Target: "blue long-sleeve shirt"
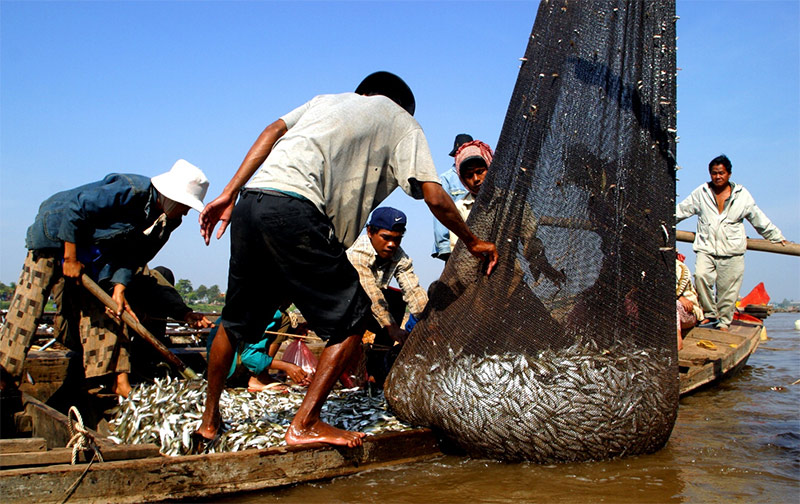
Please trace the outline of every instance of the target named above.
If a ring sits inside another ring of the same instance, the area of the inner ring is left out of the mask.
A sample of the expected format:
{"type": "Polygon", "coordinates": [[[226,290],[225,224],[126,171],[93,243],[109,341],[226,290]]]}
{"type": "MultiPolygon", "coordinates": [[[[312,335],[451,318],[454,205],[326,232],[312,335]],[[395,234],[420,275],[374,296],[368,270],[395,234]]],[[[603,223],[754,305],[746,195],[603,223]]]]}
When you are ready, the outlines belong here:
{"type": "MultiPolygon", "coordinates": [[[[451,197],[455,201],[462,199],[467,195],[467,191],[462,184],[456,172],[455,167],[451,167],[450,169],[439,175],[443,188],[451,197]]],[[[432,257],[438,257],[443,254],[447,254],[451,253],[450,240],[450,231],[440,222],[435,218],[433,219],[434,229],[434,244],[432,257]]]]}
{"type": "Polygon", "coordinates": [[[158,194],[151,184],[149,177],[132,174],[110,174],[101,180],[54,194],[42,203],[34,222],[27,230],[26,245],[29,250],[54,249],[62,250],[64,242],[76,243],[79,257],[96,280],[101,281],[109,279],[113,283],[128,284],[135,269],[143,266],[154,257],[167,241],[171,233],[181,222],[180,218],[167,221],[161,229],[145,234],[163,213],[157,203],[158,194]]]}

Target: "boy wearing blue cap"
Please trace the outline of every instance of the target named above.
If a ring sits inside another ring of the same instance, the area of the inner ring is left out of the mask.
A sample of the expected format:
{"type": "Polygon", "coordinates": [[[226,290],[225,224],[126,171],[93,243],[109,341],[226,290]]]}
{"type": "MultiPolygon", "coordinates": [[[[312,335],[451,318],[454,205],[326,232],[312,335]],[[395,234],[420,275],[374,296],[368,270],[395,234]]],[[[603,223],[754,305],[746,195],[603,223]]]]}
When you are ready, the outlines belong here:
{"type": "Polygon", "coordinates": [[[414,272],[411,259],[400,246],[406,227],[406,215],[399,210],[389,207],[382,207],[375,210],[367,226],[367,234],[361,236],[347,251],[348,258],[358,272],[361,285],[371,300],[372,317],[367,328],[376,334],[375,342],[379,344],[391,345],[393,340],[400,343],[405,341],[408,333],[400,327],[407,304],[411,314],[417,316],[424,310],[428,299],[425,290],[420,287],[418,277],[414,272]],[[397,280],[403,295],[398,295],[397,291],[388,287],[393,278],[397,280]]]}

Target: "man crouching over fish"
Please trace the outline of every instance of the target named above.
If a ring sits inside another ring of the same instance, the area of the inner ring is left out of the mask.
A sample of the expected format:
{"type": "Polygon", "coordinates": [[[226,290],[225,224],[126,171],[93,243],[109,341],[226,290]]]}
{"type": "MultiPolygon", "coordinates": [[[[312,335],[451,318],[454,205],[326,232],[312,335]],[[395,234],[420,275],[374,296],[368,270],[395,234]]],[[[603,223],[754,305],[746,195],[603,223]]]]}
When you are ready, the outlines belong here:
{"type": "Polygon", "coordinates": [[[194,438],[199,444],[220,434],[219,400],[237,342],[258,339],[283,298],[291,297],[317,335],[328,341],[306,395],[287,432],[285,439],[289,445],[319,442],[355,447],[362,444],[364,433],[342,430],[320,421],[321,407],[355,351],[360,351],[364,320],[370,316],[371,301],[360,285],[358,274],[344,252],[355,241],[371,211],[398,186],[415,199],[424,199],[436,217],[464,241],[473,255],[490,260],[489,272],[498,259],[495,245],[478,239],[464,224],[449,196],[442,190],[423,131],[412,115],[416,106],[412,92],[400,78],[386,71],[368,75],[353,93],[318,96],[269,125],[258,138],[222,194],[208,205],[200,216],[201,233],[207,244],[217,223],[222,222],[216,234],[219,239],[231,222],[231,253],[227,291],[220,326],[209,355],[208,393],[202,422],[194,438]]]}

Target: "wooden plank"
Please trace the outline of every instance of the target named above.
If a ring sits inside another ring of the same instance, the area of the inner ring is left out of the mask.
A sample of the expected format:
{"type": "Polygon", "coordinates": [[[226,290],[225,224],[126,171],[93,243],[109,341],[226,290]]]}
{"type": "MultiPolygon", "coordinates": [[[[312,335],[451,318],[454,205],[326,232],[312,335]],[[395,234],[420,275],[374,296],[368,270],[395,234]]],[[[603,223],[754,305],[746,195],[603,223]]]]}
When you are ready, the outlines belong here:
{"type": "MultiPolygon", "coordinates": [[[[41,452],[13,453],[6,453],[0,460],[0,468],[4,469],[59,464],[71,464],[72,458],[72,448],[57,448],[52,450],[41,452]]],[[[127,460],[161,456],[158,445],[152,444],[143,444],[141,445],[126,445],[108,446],[101,448],[101,454],[105,462],[119,460],[127,460]]],[[[82,452],[78,453],[78,462],[87,463],[93,457],[93,451],[82,452]]]]}
{"type": "Polygon", "coordinates": [[[74,356],[78,356],[75,352],[64,350],[52,350],[38,351],[30,350],[26,356],[23,368],[23,373],[28,372],[35,381],[41,381],[54,382],[63,381],[66,376],[70,360],[74,356]]]}
{"type": "Polygon", "coordinates": [[[175,348],[170,348],[170,351],[181,358],[183,358],[186,356],[199,356],[203,358],[203,359],[207,359],[207,351],[205,347],[179,347],[175,348]]]}
{"type": "Polygon", "coordinates": [[[41,401],[46,402],[60,389],[69,376],[71,370],[70,366],[82,366],[82,363],[77,360],[78,354],[67,350],[48,350],[44,351],[29,351],[25,359],[20,387],[21,391],[41,401]],[[74,357],[76,362],[72,363],[74,357]]]}
{"type": "MultiPolygon", "coordinates": [[[[31,436],[45,438],[48,448],[52,449],[66,446],[71,436],[69,430],[69,420],[67,416],[57,411],[27,394],[23,394],[23,398],[25,415],[31,417],[33,427],[31,436]]],[[[97,444],[101,446],[117,446],[114,442],[107,439],[92,429],[87,429],[88,432],[94,436],[97,444]]]]}
{"type": "MultiPolygon", "coordinates": [[[[217,496],[234,492],[260,490],[291,484],[335,477],[384,466],[420,461],[441,455],[436,436],[426,428],[412,431],[389,433],[365,438],[364,445],[357,448],[334,447],[318,443],[306,445],[227,453],[189,456],[152,458],[129,461],[95,463],[69,500],[70,503],[130,503],[217,496]]],[[[4,504],[28,502],[50,503],[62,501],[68,488],[78,479],[86,467],[61,465],[42,468],[0,470],[0,492],[4,504]]]]}
{"type": "MultiPolygon", "coordinates": [[[[27,452],[42,452],[47,450],[46,441],[42,438],[16,438],[12,439],[0,439],[0,454],[5,456],[12,453],[27,452]]],[[[0,465],[4,460],[0,459],[0,465]]]]}

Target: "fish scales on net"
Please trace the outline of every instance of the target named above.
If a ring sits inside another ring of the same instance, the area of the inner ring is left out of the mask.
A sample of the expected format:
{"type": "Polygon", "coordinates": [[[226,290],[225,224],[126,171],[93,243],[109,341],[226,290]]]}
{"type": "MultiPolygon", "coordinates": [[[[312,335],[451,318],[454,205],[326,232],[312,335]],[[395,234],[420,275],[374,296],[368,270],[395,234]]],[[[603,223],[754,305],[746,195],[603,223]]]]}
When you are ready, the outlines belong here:
{"type": "MultiPolygon", "coordinates": [[[[191,435],[199,427],[204,407],[207,385],[206,381],[188,381],[168,378],[155,380],[154,384],[135,387],[127,399],[121,399],[119,405],[112,410],[113,417],[110,422],[116,432],[109,438],[121,444],[155,443],[163,455],[189,455],[191,448],[191,435]]],[[[250,449],[261,449],[285,444],[284,436],[289,425],[305,395],[305,388],[291,387],[285,392],[250,392],[244,389],[225,389],[220,399],[220,410],[224,421],[223,432],[215,443],[210,447],[209,452],[226,452],[250,449]]],[[[321,412],[322,420],[343,429],[358,430],[371,434],[412,429],[410,425],[401,422],[388,411],[382,391],[372,396],[365,391],[350,389],[339,389],[331,393],[321,412]]]]}
{"type": "Polygon", "coordinates": [[[674,411],[663,406],[669,403],[669,384],[658,383],[661,378],[672,376],[673,359],[668,350],[643,350],[620,344],[605,350],[579,341],[563,350],[546,349],[533,356],[518,354],[471,356],[454,349],[448,350],[454,361],[431,366],[428,358],[420,355],[394,370],[391,393],[400,418],[410,422],[438,428],[472,454],[507,460],[527,460],[544,463],[607,459],[615,456],[649,452],[649,447],[668,434],[674,419],[674,411]]]}

